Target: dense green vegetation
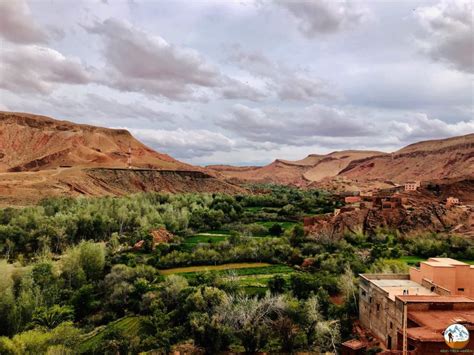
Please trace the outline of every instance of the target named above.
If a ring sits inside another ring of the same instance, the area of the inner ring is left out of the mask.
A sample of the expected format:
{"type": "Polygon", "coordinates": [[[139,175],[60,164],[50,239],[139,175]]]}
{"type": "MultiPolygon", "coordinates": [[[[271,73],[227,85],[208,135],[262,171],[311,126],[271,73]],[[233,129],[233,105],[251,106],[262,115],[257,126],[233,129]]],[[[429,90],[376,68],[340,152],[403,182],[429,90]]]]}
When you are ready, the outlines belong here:
{"type": "Polygon", "coordinates": [[[289,352],[293,350],[335,351],[342,340],[350,337],[352,321],[357,315],[357,274],[364,272],[399,272],[427,257],[447,256],[474,261],[473,243],[456,236],[424,235],[409,239],[384,230],[375,235],[351,234],[339,240],[305,237],[301,222],[304,215],[331,211],[338,205],[329,194],[315,190],[304,191],[280,186],[253,186],[254,194],[235,196],[216,194],[185,194],[181,195],[143,194],[130,196],[83,199],[58,198],[45,200],[35,207],[0,209],[0,354],[12,354],[135,353],[152,350],[168,351],[178,347],[199,347],[210,353],[228,350],[252,352],[258,350],[289,352]],[[172,241],[152,247],[149,232],[163,226],[176,235],[172,241]],[[132,248],[139,240],[147,241],[140,251],[132,248]],[[335,296],[344,300],[343,304],[332,303],[335,296]]]}

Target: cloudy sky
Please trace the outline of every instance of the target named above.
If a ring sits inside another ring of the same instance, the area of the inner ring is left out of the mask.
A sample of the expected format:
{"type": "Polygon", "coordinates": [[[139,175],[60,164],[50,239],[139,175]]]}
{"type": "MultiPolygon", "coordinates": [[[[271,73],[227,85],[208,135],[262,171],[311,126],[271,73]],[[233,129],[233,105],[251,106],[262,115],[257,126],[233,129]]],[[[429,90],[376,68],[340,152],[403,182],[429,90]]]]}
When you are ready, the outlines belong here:
{"type": "Polygon", "coordinates": [[[471,0],[400,1],[276,0],[172,0],[167,1],[137,0],[0,0],[0,109],[36,113],[83,123],[128,129],[138,138],[157,150],[194,164],[265,164],[276,158],[298,159],[310,154],[345,149],[373,149],[392,151],[414,141],[474,133],[474,63],[473,4],[471,0]]]}

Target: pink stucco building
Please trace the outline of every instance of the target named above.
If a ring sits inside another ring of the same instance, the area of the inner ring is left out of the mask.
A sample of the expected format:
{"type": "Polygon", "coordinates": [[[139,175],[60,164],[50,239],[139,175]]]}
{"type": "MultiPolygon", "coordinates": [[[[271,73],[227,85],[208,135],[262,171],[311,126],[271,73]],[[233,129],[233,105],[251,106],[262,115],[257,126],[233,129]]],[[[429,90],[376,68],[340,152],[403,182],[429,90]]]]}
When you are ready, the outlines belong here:
{"type": "Polygon", "coordinates": [[[431,258],[424,262],[421,262],[419,268],[410,268],[410,280],[414,281],[436,293],[447,295],[460,295],[474,298],[474,266],[466,263],[449,258],[431,258]]]}

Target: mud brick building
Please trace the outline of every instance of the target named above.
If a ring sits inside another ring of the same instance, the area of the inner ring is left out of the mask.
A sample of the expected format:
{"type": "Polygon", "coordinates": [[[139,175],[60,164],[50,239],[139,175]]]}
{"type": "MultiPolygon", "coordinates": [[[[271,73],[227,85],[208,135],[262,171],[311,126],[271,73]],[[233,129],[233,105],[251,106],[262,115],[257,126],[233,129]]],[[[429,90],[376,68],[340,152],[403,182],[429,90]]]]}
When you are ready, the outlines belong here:
{"type": "Polygon", "coordinates": [[[409,181],[404,184],[404,187],[405,191],[416,191],[421,185],[420,181],[409,181]]]}
{"type": "Polygon", "coordinates": [[[474,287],[474,268],[467,264],[448,258],[432,258],[420,264],[420,269],[412,268],[409,274],[360,274],[359,303],[359,319],[361,326],[379,340],[380,346],[388,350],[383,354],[400,354],[403,349],[403,343],[404,325],[406,324],[406,339],[407,349],[412,354],[438,354],[449,349],[444,341],[443,332],[449,325],[456,323],[463,324],[470,332],[472,340],[465,349],[474,351],[474,298],[471,293],[474,287]]]}
{"type": "Polygon", "coordinates": [[[431,258],[427,261],[421,262],[419,268],[410,268],[410,279],[420,284],[425,287],[433,290],[437,293],[447,295],[462,295],[474,298],[474,265],[472,265],[449,258],[431,258]]]}

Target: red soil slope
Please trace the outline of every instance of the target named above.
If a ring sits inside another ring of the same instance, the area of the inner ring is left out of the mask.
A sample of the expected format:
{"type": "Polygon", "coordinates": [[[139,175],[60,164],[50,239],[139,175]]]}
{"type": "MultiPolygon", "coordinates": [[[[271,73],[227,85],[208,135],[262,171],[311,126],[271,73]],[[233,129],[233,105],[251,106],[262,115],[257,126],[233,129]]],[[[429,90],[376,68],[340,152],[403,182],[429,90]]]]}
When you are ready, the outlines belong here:
{"type": "Polygon", "coordinates": [[[205,169],[180,162],[165,154],[159,153],[137,141],[128,131],[97,127],[56,120],[47,117],[21,113],[0,112],[0,205],[23,205],[34,203],[43,198],[54,196],[87,196],[120,195],[131,193],[152,191],[159,192],[218,192],[235,193],[246,192],[242,188],[218,179],[215,173],[209,173],[205,169]],[[132,169],[128,169],[129,148],[131,151],[132,169]]]}
{"type": "Polygon", "coordinates": [[[261,167],[235,167],[219,165],[209,166],[207,168],[217,171],[227,178],[238,181],[269,182],[285,184],[291,184],[303,186],[311,182],[318,181],[336,176],[339,172],[345,168],[354,160],[370,157],[376,155],[380,155],[385,153],[373,151],[366,151],[349,150],[335,152],[325,155],[320,155],[312,154],[301,160],[293,161],[277,159],[271,164],[261,167]]]}
{"type": "Polygon", "coordinates": [[[321,187],[333,190],[369,190],[373,188],[389,187],[394,183],[401,183],[411,180],[429,181],[439,179],[463,177],[469,177],[474,175],[474,133],[464,136],[421,142],[410,145],[393,153],[385,153],[373,151],[358,151],[352,150],[336,152],[325,155],[313,154],[299,161],[276,160],[267,166],[259,167],[251,167],[209,166],[209,168],[221,174],[232,181],[268,182],[306,186],[321,187]]]}
{"type": "Polygon", "coordinates": [[[130,147],[132,158],[132,166],[143,168],[166,169],[194,169],[189,165],[178,161],[165,154],[158,153],[136,140],[128,131],[119,129],[111,129],[55,120],[48,117],[22,113],[0,112],[0,171],[35,171],[54,168],[62,166],[89,167],[127,167],[128,153],[130,147]]]}
{"type": "Polygon", "coordinates": [[[398,182],[402,182],[410,180],[419,180],[426,181],[438,179],[451,178],[474,175],[474,134],[439,140],[433,140],[416,143],[408,146],[388,155],[376,156],[351,162],[339,175],[346,178],[365,181],[374,180],[389,180],[398,182]]]}

